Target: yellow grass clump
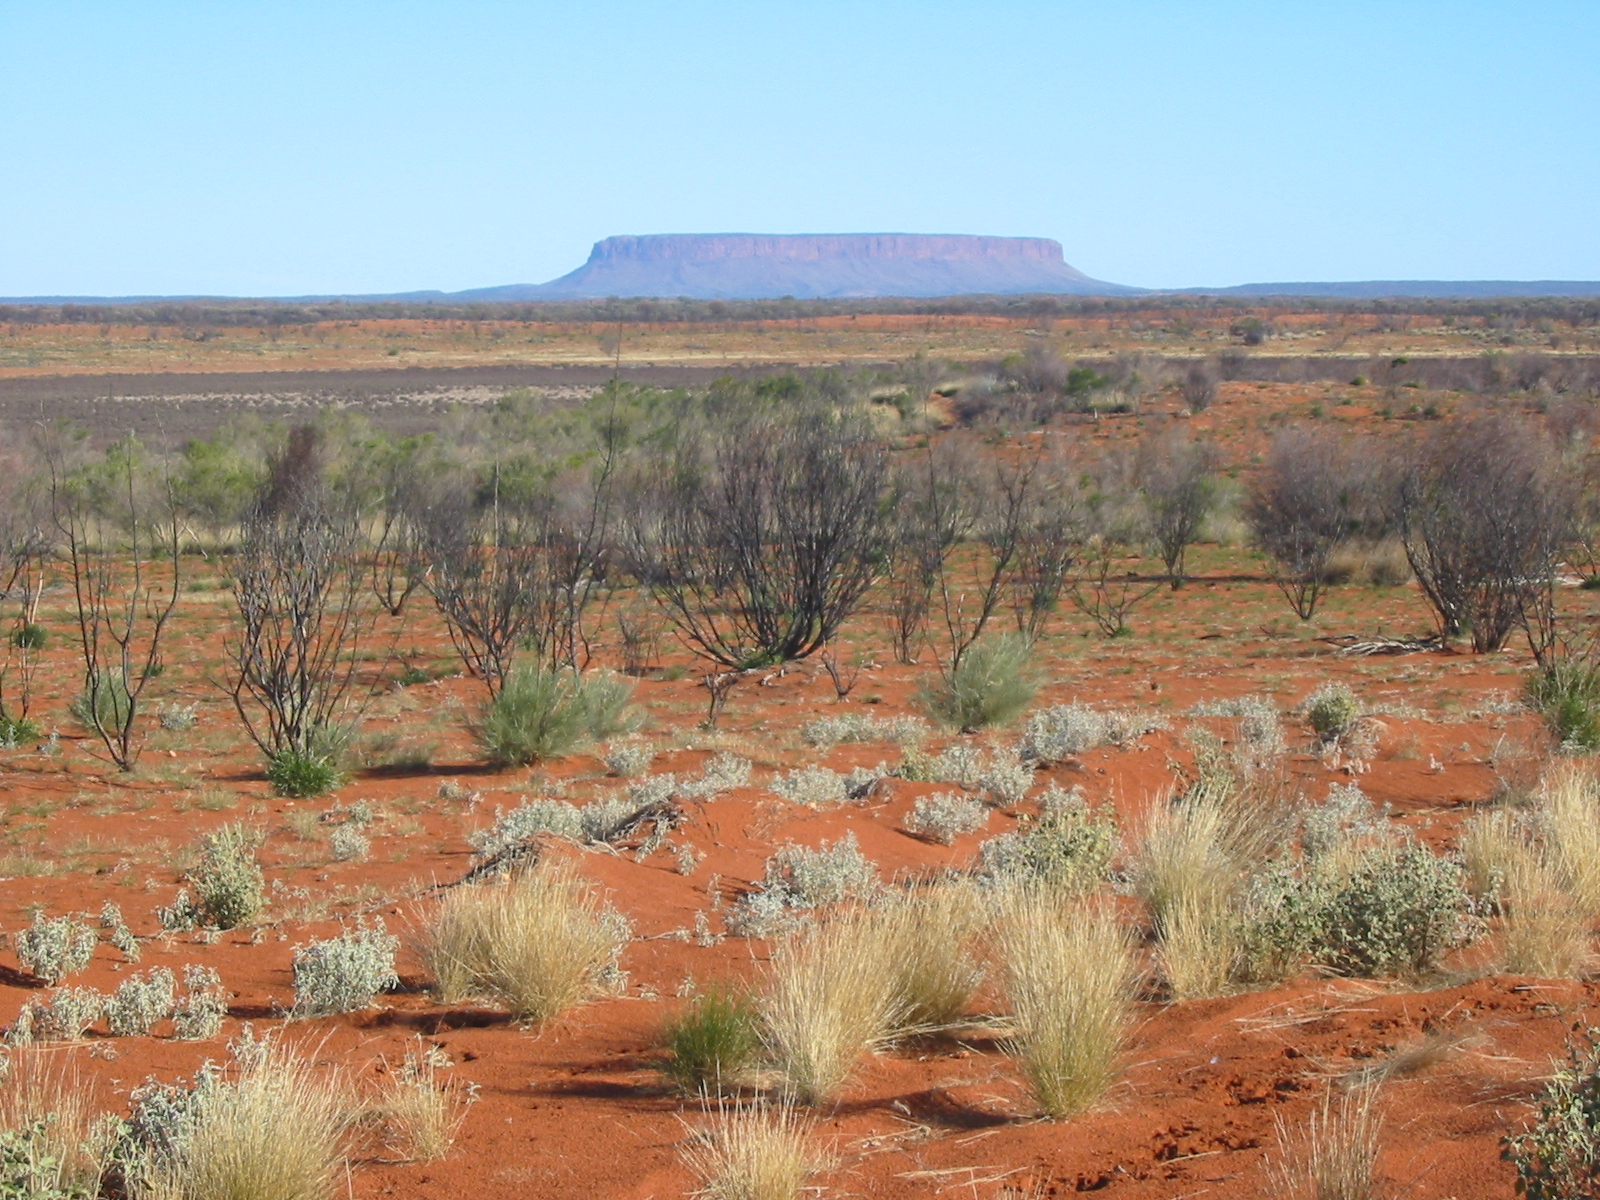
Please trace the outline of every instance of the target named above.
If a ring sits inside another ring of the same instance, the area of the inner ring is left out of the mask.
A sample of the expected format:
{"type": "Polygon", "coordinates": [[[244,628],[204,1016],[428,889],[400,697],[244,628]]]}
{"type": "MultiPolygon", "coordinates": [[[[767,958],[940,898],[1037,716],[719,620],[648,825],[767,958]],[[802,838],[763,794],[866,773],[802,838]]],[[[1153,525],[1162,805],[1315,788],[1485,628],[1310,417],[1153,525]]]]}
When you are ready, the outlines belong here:
{"type": "Polygon", "coordinates": [[[13,1048],[0,1090],[0,1129],[18,1139],[17,1148],[37,1169],[30,1183],[40,1191],[19,1194],[60,1196],[97,1195],[101,1184],[101,1168],[92,1151],[92,1134],[95,1116],[89,1105],[89,1095],[71,1062],[53,1051],[28,1048],[13,1048]]]}
{"type": "Polygon", "coordinates": [[[793,935],[774,955],[768,988],[761,1004],[762,1037],[797,1099],[811,1105],[834,1098],[849,1078],[861,1053],[884,1040],[901,1024],[900,969],[891,959],[884,923],[871,913],[849,915],[825,925],[809,927],[793,935]]]}
{"type": "Polygon", "coordinates": [[[1227,988],[1242,945],[1235,900],[1242,871],[1231,848],[1235,840],[1224,805],[1201,796],[1173,804],[1158,802],[1147,819],[1136,868],[1137,885],[1157,933],[1161,966],[1175,1000],[1219,996],[1227,988]]]}
{"type": "Polygon", "coordinates": [[[565,867],[554,866],[522,872],[505,881],[461,886],[449,891],[427,920],[421,950],[441,1001],[448,1003],[481,996],[504,1004],[516,1019],[541,1023],[578,1004],[594,992],[626,941],[626,931],[608,914],[592,888],[565,867]]]}
{"type": "Polygon", "coordinates": [[[1275,1116],[1280,1153],[1266,1165],[1275,1196],[1288,1200],[1372,1200],[1377,1194],[1376,1165],[1381,1143],[1382,1114],[1376,1103],[1376,1088],[1360,1087],[1344,1091],[1336,1101],[1329,1091],[1298,1133],[1292,1132],[1281,1116],[1275,1116]]]}
{"type": "Polygon", "coordinates": [[[883,948],[893,972],[898,1012],[897,1027],[904,1031],[930,1031],[960,1022],[984,978],[984,969],[972,952],[972,939],[985,919],[982,902],[970,885],[946,883],[899,893],[872,916],[880,928],[883,948]]]}
{"type": "Polygon", "coordinates": [[[1567,765],[1546,778],[1537,807],[1550,865],[1580,910],[1589,917],[1600,916],[1600,781],[1592,770],[1567,765]]]}
{"type": "Polygon", "coordinates": [[[696,1134],[683,1150],[683,1159],[701,1182],[700,1195],[712,1200],[797,1200],[810,1178],[829,1164],[814,1144],[812,1124],[789,1106],[765,1107],[736,1105],[719,1109],[708,1128],[696,1134]]]}
{"type": "Polygon", "coordinates": [[[143,1193],[155,1200],[330,1200],[344,1172],[341,1144],[352,1110],[340,1079],[316,1072],[309,1058],[270,1040],[254,1044],[230,1076],[212,1080],[199,1088],[193,1101],[192,1122],[169,1161],[153,1163],[143,1193]]]}
{"type": "Polygon", "coordinates": [[[1070,1118],[1095,1103],[1115,1079],[1131,1013],[1131,998],[1136,975],[1132,934],[1109,908],[1089,903],[1066,905],[1036,894],[1022,893],[1007,897],[999,929],[1007,988],[1017,1028],[1009,1049],[1017,1059],[1042,1111],[1052,1119],[1070,1118]]]}

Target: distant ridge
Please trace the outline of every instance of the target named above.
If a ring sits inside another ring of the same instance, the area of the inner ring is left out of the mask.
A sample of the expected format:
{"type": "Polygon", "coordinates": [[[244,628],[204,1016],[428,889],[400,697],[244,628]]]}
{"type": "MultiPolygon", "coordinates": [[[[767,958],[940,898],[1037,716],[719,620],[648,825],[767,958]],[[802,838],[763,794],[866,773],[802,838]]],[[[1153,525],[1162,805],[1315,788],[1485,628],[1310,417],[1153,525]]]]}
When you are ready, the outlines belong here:
{"type": "Polygon", "coordinates": [[[1153,297],[1190,295],[1241,298],[1322,298],[1351,300],[1417,298],[1459,299],[1600,297],[1600,281],[1402,280],[1252,283],[1222,287],[1138,288],[1093,279],[1065,262],[1061,243],[1043,238],[891,233],[798,235],[734,233],[613,236],[597,242],[582,267],[547,283],[502,285],[454,292],[426,290],[381,294],[336,294],[252,298],[209,295],[92,297],[88,296],[38,296],[0,299],[0,305],[138,305],[222,303],[251,299],[282,302],[392,302],[458,304],[625,299],[829,300],[1001,296],[1153,297]]]}
{"type": "Polygon", "coordinates": [[[1412,280],[1406,281],[1303,282],[1257,283],[1229,287],[1175,289],[1176,293],[1224,296],[1252,296],[1317,297],[1350,299],[1421,298],[1578,297],[1600,296],[1600,281],[1462,281],[1412,280]]]}
{"type": "Polygon", "coordinates": [[[609,237],[597,243],[584,266],[549,283],[479,289],[456,294],[452,299],[516,301],[618,297],[684,297],[705,299],[929,297],[968,294],[1136,295],[1139,290],[1093,279],[1065,263],[1061,244],[1050,239],[961,235],[869,234],[820,235],[682,234],[609,237]]]}

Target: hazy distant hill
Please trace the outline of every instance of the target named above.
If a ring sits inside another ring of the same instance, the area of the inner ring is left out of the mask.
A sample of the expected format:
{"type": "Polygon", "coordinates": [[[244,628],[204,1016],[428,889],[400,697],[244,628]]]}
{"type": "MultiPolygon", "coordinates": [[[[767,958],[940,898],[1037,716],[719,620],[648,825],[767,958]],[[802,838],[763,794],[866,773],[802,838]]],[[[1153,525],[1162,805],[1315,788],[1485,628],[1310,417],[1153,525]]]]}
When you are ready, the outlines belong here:
{"type": "MultiPolygon", "coordinates": [[[[1399,298],[1600,297],[1600,281],[1386,281],[1257,283],[1223,287],[1139,289],[1090,278],[1065,262],[1061,243],[1041,238],[886,233],[817,235],[693,234],[609,237],[595,244],[587,262],[575,271],[544,284],[514,284],[447,293],[435,290],[375,295],[323,295],[274,298],[297,303],[330,301],[440,303],[575,301],[611,298],[778,299],[922,298],[995,295],[1294,297],[1320,297],[1351,300],[1399,298]]],[[[26,304],[141,304],[227,301],[225,297],[179,296],[94,297],[36,296],[0,302],[26,304]]]]}
{"type": "Polygon", "coordinates": [[[1600,296],[1600,281],[1462,281],[1410,280],[1404,281],[1293,282],[1247,284],[1229,287],[1180,289],[1182,293],[1227,296],[1299,296],[1350,299],[1372,299],[1392,297],[1447,298],[1537,297],[1577,297],[1600,296]]]}
{"type": "Polygon", "coordinates": [[[1052,239],[904,234],[794,235],[709,234],[610,237],[596,244],[585,266],[549,283],[488,288],[453,294],[452,299],[495,301],[651,296],[736,299],[792,296],[796,298],[925,297],[967,294],[1018,294],[1041,293],[1084,295],[1136,294],[1139,290],[1094,280],[1065,263],[1061,245],[1052,239]]]}

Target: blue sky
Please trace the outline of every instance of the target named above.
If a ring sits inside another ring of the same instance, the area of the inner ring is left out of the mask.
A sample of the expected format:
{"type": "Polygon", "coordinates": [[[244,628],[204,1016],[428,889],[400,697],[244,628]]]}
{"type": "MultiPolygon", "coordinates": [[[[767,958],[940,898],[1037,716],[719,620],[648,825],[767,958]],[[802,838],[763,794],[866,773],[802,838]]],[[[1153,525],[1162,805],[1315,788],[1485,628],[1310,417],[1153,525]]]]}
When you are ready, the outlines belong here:
{"type": "Polygon", "coordinates": [[[1101,279],[1146,286],[1364,278],[1600,279],[1600,3],[1577,2],[1067,3],[493,3],[0,0],[0,295],[178,293],[269,295],[471,287],[546,280],[580,265],[594,241],[609,234],[671,232],[953,232],[1056,237],[1073,265],[1101,279]]]}

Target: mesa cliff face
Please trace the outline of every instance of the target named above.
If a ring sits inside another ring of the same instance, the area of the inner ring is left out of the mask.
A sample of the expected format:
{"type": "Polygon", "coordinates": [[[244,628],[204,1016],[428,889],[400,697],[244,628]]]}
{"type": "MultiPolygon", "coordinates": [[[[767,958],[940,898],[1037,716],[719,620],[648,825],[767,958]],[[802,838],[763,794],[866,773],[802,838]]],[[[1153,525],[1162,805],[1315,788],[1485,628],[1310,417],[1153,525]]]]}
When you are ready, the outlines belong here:
{"type": "Polygon", "coordinates": [[[798,298],[900,296],[917,297],[990,293],[1121,294],[1135,290],[1091,279],[1064,262],[1061,245],[1050,239],[910,234],[789,235],[709,234],[610,237],[596,244],[585,266],[547,284],[485,289],[465,295],[478,299],[545,299],[623,297],[763,298],[790,296],[798,298]]]}

